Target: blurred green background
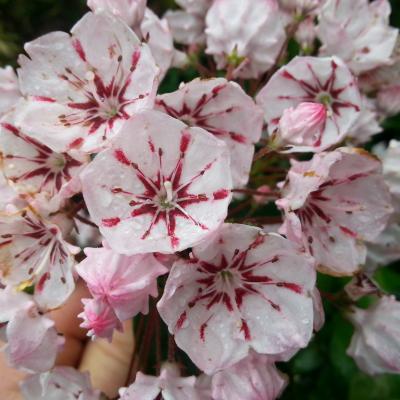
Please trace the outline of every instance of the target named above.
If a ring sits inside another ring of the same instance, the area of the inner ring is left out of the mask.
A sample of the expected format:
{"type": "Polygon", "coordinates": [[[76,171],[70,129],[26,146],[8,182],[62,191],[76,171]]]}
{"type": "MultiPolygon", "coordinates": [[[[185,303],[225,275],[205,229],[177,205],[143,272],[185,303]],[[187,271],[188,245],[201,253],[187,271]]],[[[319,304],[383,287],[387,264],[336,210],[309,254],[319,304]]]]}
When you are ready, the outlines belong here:
{"type": "MultiPolygon", "coordinates": [[[[288,363],[284,363],[278,366],[290,376],[290,383],[281,399],[334,400],[400,400],[400,376],[386,375],[375,378],[369,377],[359,371],[352,359],[347,356],[345,352],[352,334],[352,327],[330,303],[324,302],[326,313],[326,324],[313,340],[308,348],[302,351],[288,363]]],[[[86,0],[0,0],[0,66],[9,64],[15,66],[17,55],[22,51],[23,43],[31,40],[42,34],[55,30],[68,31],[71,27],[87,10],[86,0]]],[[[384,289],[394,294],[400,299],[400,263],[395,263],[378,271],[375,277],[384,289]]],[[[392,138],[400,139],[400,120],[398,116],[384,122],[385,131],[374,139],[375,142],[392,138]]],[[[181,73],[175,70],[170,72],[163,83],[162,91],[174,91],[181,80],[192,79],[192,72],[181,73]]],[[[335,292],[340,290],[348,280],[319,275],[318,287],[327,292],[335,292]]],[[[154,0],[149,2],[150,7],[160,15],[168,8],[175,7],[173,0],[154,0]]],[[[400,27],[400,0],[392,0],[392,25],[400,27]]]]}

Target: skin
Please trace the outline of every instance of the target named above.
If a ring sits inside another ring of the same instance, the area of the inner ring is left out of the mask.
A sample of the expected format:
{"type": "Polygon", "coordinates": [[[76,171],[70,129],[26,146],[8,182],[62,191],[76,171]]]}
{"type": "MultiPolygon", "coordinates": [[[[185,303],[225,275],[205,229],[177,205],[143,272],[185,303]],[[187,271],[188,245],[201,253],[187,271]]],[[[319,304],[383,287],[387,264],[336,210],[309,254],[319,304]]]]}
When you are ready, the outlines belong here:
{"type": "MultiPolygon", "coordinates": [[[[123,333],[116,332],[111,343],[106,340],[98,339],[93,341],[87,340],[86,331],[78,326],[82,322],[77,316],[82,310],[81,298],[90,296],[83,282],[79,282],[76,291],[62,308],[51,313],[51,318],[55,321],[57,330],[65,336],[66,341],[63,351],[59,353],[56,364],[75,367],[82,371],[89,371],[93,386],[105,393],[108,397],[112,398],[118,396],[118,389],[126,385],[126,380],[129,373],[130,363],[134,347],[134,343],[130,320],[125,324],[123,333]]],[[[3,353],[0,351],[0,398],[10,400],[22,400],[19,388],[19,383],[27,375],[8,367],[3,353]]],[[[0,341],[0,348],[4,345],[0,341]]]]}

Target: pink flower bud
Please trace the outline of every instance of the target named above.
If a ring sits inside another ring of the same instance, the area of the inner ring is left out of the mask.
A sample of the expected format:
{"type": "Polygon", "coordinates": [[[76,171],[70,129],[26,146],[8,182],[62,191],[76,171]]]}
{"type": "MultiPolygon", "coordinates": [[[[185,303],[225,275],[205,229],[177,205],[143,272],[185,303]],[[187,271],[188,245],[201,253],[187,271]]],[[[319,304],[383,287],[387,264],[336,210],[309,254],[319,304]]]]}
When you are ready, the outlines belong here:
{"type": "Polygon", "coordinates": [[[293,108],[292,106],[284,111],[279,123],[280,135],[285,142],[292,145],[308,146],[319,147],[321,143],[321,136],[324,130],[327,117],[327,111],[325,105],[320,103],[304,102],[293,108]]]}

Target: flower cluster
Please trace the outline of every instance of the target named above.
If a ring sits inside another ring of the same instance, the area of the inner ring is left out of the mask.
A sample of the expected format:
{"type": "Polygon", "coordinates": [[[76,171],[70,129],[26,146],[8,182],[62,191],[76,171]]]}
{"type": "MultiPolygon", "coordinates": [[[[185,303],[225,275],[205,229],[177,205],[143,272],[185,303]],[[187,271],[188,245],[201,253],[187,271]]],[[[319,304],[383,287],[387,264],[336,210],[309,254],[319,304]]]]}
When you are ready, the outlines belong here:
{"type": "Polygon", "coordinates": [[[64,341],[51,318],[50,311],[63,306],[73,292],[78,279],[83,280],[92,297],[83,299],[82,326],[90,337],[112,340],[114,331],[123,329],[123,322],[134,318],[137,354],[128,387],[120,389],[120,399],[274,400],[290,382],[274,363],[287,361],[308,344],[324,323],[324,308],[316,282],[317,273],[353,277],[341,294],[339,305],[356,327],[348,352],[365,373],[400,373],[400,303],[373,280],[375,269],[400,258],[400,149],[398,141],[376,147],[376,155],[356,147],[381,132],[382,121],[400,111],[398,31],[389,25],[390,6],[387,0],[289,0],[175,0],[181,9],[167,11],[162,19],[147,7],[145,0],[87,0],[91,10],[67,33],[54,31],[26,44],[16,75],[10,66],[0,70],[0,331],[9,365],[31,374],[20,387],[26,399],[67,398],[85,400],[100,399],[100,392],[92,389],[88,376],[55,363],[64,341]],[[197,71],[197,77],[167,93],[159,87],[173,67],[197,71]],[[148,359],[140,359],[143,346],[168,347],[168,362],[160,350],[155,369],[148,359]],[[191,361],[197,376],[185,376],[183,352],[191,361]],[[355,301],[368,294],[373,304],[369,309],[357,308],[355,301]],[[299,44],[295,58],[287,50],[292,40],[299,44]],[[274,217],[265,209],[275,209],[274,217]]]}

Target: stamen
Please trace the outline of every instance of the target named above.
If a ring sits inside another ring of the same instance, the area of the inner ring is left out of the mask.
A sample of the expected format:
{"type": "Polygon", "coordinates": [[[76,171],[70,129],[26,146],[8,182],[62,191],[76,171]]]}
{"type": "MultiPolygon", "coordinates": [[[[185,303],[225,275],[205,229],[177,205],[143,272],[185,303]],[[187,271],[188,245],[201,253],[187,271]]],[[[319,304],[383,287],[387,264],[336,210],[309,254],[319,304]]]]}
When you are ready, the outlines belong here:
{"type": "Polygon", "coordinates": [[[168,203],[171,203],[173,199],[173,196],[172,185],[170,181],[166,181],[164,182],[164,186],[166,193],[166,199],[168,203]]]}

